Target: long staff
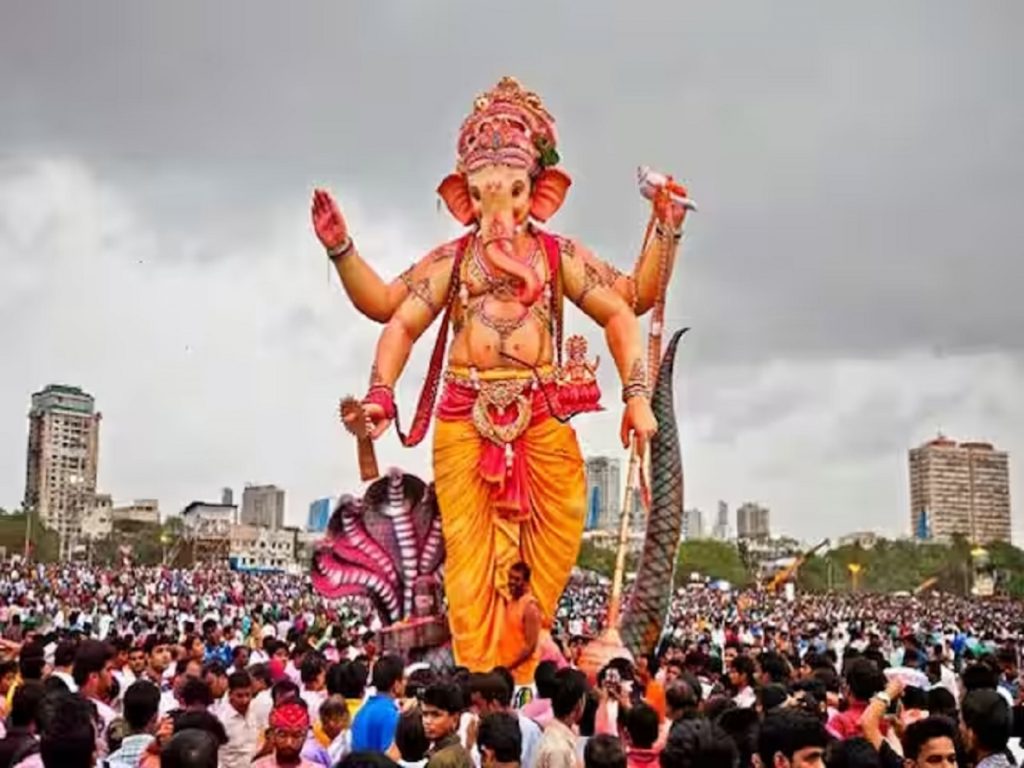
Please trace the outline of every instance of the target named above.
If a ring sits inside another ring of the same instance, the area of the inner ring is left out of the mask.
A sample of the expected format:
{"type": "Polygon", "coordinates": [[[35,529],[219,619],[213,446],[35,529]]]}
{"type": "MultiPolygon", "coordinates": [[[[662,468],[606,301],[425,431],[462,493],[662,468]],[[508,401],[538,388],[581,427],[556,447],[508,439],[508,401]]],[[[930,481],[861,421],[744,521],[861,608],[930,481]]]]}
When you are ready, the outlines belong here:
{"type": "MultiPolygon", "coordinates": [[[[661,243],[656,286],[656,292],[648,334],[646,375],[649,390],[653,390],[661,359],[665,306],[668,283],[680,242],[672,231],[663,226],[657,226],[657,209],[674,202],[690,210],[696,210],[696,206],[685,195],[685,190],[673,181],[672,176],[665,176],[641,167],[638,172],[638,181],[642,195],[652,200],[654,207],[646,227],[641,253],[645,252],[653,235],[657,235],[661,243]]],[[[646,459],[634,438],[631,447],[624,494],[621,508],[618,545],[606,626],[617,631],[621,615],[622,591],[629,534],[631,508],[638,488],[646,512],[651,504],[646,459]]]]}

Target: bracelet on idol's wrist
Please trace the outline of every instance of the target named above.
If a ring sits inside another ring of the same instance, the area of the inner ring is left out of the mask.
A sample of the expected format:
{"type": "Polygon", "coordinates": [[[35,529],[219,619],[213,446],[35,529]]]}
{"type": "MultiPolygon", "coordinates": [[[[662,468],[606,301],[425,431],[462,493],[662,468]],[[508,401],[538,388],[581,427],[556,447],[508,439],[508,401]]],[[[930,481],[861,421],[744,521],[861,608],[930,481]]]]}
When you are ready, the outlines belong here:
{"type": "Polygon", "coordinates": [[[342,257],[352,250],[354,243],[351,236],[346,235],[344,241],[338,245],[327,249],[327,255],[330,260],[333,261],[342,257]]]}
{"type": "Polygon", "coordinates": [[[375,384],[370,387],[367,394],[363,400],[364,405],[371,404],[381,407],[385,415],[389,419],[394,419],[396,414],[396,408],[394,400],[394,393],[392,387],[384,384],[375,384]]]}
{"type": "Polygon", "coordinates": [[[624,403],[628,403],[629,400],[635,397],[642,397],[646,399],[650,399],[650,391],[646,384],[627,384],[622,391],[622,399],[624,403]]]}

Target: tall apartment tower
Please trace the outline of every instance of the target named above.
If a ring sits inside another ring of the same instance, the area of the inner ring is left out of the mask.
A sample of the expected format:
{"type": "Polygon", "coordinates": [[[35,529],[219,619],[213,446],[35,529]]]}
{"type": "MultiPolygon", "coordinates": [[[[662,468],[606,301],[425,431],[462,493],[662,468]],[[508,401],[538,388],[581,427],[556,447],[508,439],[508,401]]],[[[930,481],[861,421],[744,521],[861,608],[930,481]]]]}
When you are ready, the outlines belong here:
{"type": "Polygon", "coordinates": [[[992,444],[981,442],[956,442],[940,434],[937,438],[909,451],[909,462],[912,532],[917,538],[947,540],[955,534],[962,534],[973,543],[981,544],[996,541],[1009,542],[1011,538],[1011,518],[1009,488],[1008,453],[994,449],[992,444]]]}
{"type": "Polygon", "coordinates": [[[255,486],[250,485],[244,488],[242,498],[242,505],[240,523],[247,525],[277,529],[284,528],[285,491],[274,485],[255,486]]]}
{"type": "Polygon", "coordinates": [[[740,506],[737,510],[737,539],[766,539],[770,537],[769,513],[768,508],[749,502],[740,506]]]}
{"type": "Polygon", "coordinates": [[[32,395],[30,410],[24,507],[37,511],[42,524],[58,533],[63,554],[67,552],[68,543],[80,537],[82,516],[95,494],[97,481],[100,413],[96,412],[94,398],[78,387],[51,385],[32,395]]]}
{"type": "Polygon", "coordinates": [[[729,540],[728,506],[727,502],[723,500],[719,500],[717,510],[717,519],[713,528],[712,535],[714,539],[721,541],[729,540]]]}
{"type": "Polygon", "coordinates": [[[618,459],[601,456],[586,459],[586,479],[588,504],[595,512],[592,522],[597,529],[614,529],[619,523],[622,499],[622,492],[620,480],[620,463],[618,459]]]}
{"type": "Polygon", "coordinates": [[[703,518],[703,512],[698,508],[684,509],[682,520],[682,536],[683,540],[693,540],[703,538],[704,533],[703,518]]]}

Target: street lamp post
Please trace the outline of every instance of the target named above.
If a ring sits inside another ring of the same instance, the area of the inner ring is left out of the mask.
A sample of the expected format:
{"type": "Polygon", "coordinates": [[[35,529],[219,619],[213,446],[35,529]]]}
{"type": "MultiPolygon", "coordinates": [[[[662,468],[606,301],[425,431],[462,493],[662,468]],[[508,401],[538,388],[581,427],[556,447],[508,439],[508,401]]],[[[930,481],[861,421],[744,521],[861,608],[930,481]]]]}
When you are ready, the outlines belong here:
{"type": "Polygon", "coordinates": [[[851,575],[852,587],[852,592],[857,592],[859,587],[859,576],[863,568],[861,564],[855,563],[849,563],[847,567],[851,575]]]}

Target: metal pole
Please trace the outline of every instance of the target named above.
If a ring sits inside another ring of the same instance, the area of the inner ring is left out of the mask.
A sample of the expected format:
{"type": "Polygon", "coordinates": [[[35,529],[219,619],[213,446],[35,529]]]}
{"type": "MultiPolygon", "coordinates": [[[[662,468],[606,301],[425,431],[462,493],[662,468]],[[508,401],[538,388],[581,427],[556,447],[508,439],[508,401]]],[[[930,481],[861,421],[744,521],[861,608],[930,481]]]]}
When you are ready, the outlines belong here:
{"type": "Polygon", "coordinates": [[[637,473],[640,467],[638,452],[634,443],[631,451],[627,474],[626,486],[621,508],[619,526],[619,536],[606,624],[608,628],[617,628],[621,609],[621,600],[630,521],[630,500],[634,493],[637,473]]]}
{"type": "MultiPolygon", "coordinates": [[[[635,495],[634,489],[638,487],[645,488],[645,455],[640,453],[635,439],[631,445],[625,492],[621,509],[618,546],[607,620],[607,627],[617,629],[621,613],[621,600],[629,532],[631,502],[635,495]]],[[[677,245],[672,234],[668,233],[662,237],[658,276],[658,289],[653,309],[647,349],[648,364],[646,371],[648,384],[652,389],[656,383],[657,367],[660,360],[665,298],[669,273],[675,256],[677,245]]],[[[646,250],[657,221],[653,213],[646,228],[642,252],[646,250]]]]}
{"type": "Polygon", "coordinates": [[[26,562],[30,559],[31,539],[32,507],[28,506],[24,509],[26,517],[26,525],[24,543],[24,558],[26,562]]]}

